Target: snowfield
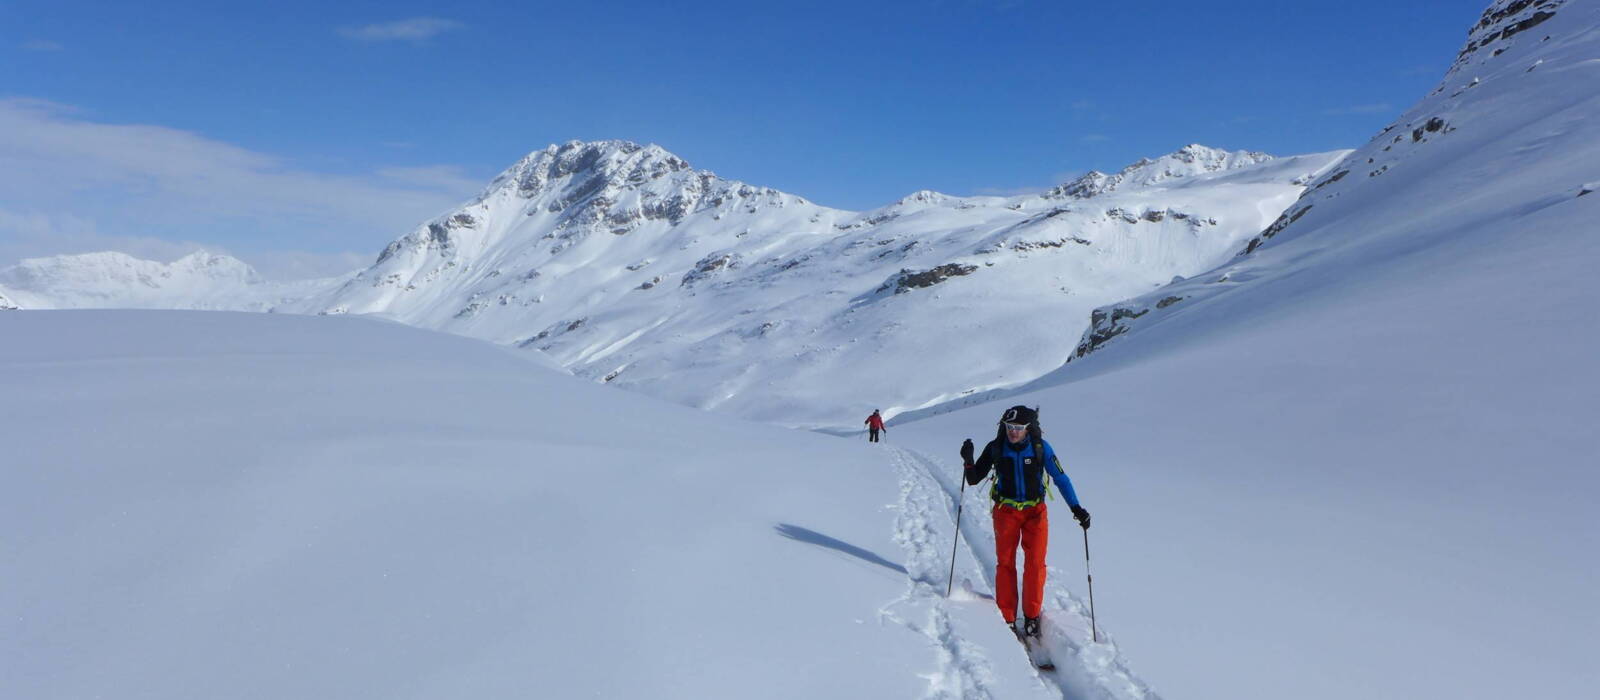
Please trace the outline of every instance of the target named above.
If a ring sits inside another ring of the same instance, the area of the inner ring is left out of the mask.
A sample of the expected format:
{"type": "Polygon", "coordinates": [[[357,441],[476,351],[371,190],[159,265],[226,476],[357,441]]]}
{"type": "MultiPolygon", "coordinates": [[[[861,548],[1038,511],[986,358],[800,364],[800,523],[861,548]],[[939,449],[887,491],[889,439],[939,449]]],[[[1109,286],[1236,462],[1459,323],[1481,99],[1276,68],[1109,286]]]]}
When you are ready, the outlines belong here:
{"type": "Polygon", "coordinates": [[[0,696],[26,698],[896,697],[1238,700],[1591,698],[1600,686],[1599,404],[1595,401],[1600,254],[1600,0],[1496,0],[1439,86],[1356,151],[1278,159],[1195,147],[1022,198],[960,198],[923,191],[875,212],[842,212],[691,169],[670,153],[621,141],[557,146],[528,156],[473,202],[397,240],[369,271],[320,286],[266,289],[232,259],[201,256],[160,267],[110,256],[34,261],[1,275],[0,316],[0,660],[0,696]],[[1058,499],[1052,509],[1044,640],[1060,670],[1036,672],[993,608],[994,547],[985,486],[960,486],[961,439],[988,440],[1003,408],[1032,404],[1095,524],[1086,539],[1058,499]],[[307,313],[31,310],[100,303],[123,294],[152,305],[204,303],[307,313]],[[858,423],[875,406],[892,418],[883,444],[866,444],[858,423]],[[1097,643],[1088,610],[1086,543],[1092,552],[1097,643]]]}
{"type": "Polygon", "coordinates": [[[977,593],[944,601],[954,502],[930,474],[955,474],[957,462],[706,414],[589,382],[528,362],[525,354],[469,339],[364,319],[211,312],[37,311],[0,314],[0,439],[8,448],[0,480],[0,530],[7,533],[0,592],[4,696],[24,698],[145,697],[182,698],[710,697],[1151,697],[1108,644],[1088,644],[1072,615],[1059,616],[1060,680],[1038,678],[994,609],[983,569],[965,553],[959,575],[977,593]]]}

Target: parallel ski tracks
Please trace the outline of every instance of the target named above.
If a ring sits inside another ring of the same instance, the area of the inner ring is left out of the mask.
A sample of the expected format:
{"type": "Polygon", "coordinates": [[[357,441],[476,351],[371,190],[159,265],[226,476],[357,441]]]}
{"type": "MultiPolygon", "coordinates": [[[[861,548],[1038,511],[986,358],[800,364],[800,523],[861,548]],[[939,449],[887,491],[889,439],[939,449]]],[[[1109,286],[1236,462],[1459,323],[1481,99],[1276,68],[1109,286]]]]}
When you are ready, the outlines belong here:
{"type": "MultiPolygon", "coordinates": [[[[959,465],[943,464],[909,449],[884,446],[902,482],[893,535],[905,553],[908,588],[906,594],[885,606],[880,614],[927,637],[938,654],[939,670],[930,676],[929,698],[993,698],[994,672],[983,648],[961,637],[950,617],[950,602],[944,596],[958,495],[962,493],[959,465]],[[922,621],[910,620],[914,610],[922,615],[922,621]]],[[[1051,567],[1046,588],[1043,641],[1058,670],[1034,673],[1047,690],[1069,700],[1159,700],[1158,696],[1127,669],[1114,644],[1101,628],[1101,643],[1091,642],[1087,607],[1065,587],[1064,572],[1051,567]]],[[[988,500],[981,488],[968,488],[960,525],[962,545],[978,570],[957,568],[958,585],[976,574],[991,591],[996,560],[988,500]]],[[[1021,644],[1009,649],[986,651],[999,654],[1015,654],[1025,662],[1026,654],[1021,644]]],[[[1058,544],[1050,558],[1057,562],[1066,553],[1058,544]]]]}

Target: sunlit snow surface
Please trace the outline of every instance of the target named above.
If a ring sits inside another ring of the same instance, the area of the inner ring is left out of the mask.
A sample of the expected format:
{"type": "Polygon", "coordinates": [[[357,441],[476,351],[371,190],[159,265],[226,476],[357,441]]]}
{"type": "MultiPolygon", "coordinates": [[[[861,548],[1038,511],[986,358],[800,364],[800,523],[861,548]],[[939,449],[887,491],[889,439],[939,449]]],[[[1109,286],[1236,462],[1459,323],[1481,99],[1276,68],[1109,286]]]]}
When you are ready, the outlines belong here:
{"type": "MultiPolygon", "coordinates": [[[[1090,645],[1093,661],[1066,667],[1058,681],[1038,678],[985,595],[988,585],[964,547],[958,574],[979,593],[943,600],[955,505],[938,485],[959,469],[955,461],[715,416],[581,380],[527,361],[525,354],[469,339],[359,318],[173,311],[27,311],[0,313],[0,442],[7,450],[0,476],[0,581],[0,684],[6,697],[302,698],[616,697],[620,698],[1063,697],[1136,698],[1148,697],[1110,645],[1090,645]]],[[[1083,632],[1064,614],[1055,633],[1064,645],[1083,632]]]]}
{"type": "Polygon", "coordinates": [[[1150,682],[1172,698],[1589,698],[1600,685],[1600,526],[1592,501],[1600,490],[1596,350],[1599,346],[1600,197],[1583,193],[1600,168],[1600,2],[1495,3],[1468,40],[1473,45],[1439,87],[1338,167],[1288,210],[1312,209],[1246,257],[1114,307],[1141,315],[1121,320],[1124,332],[1018,395],[986,397],[995,403],[890,428],[895,439],[932,454],[954,454],[962,436],[990,431],[1001,407],[1018,402],[1041,405],[1045,429],[1094,518],[1095,584],[1101,616],[1150,682]]]}

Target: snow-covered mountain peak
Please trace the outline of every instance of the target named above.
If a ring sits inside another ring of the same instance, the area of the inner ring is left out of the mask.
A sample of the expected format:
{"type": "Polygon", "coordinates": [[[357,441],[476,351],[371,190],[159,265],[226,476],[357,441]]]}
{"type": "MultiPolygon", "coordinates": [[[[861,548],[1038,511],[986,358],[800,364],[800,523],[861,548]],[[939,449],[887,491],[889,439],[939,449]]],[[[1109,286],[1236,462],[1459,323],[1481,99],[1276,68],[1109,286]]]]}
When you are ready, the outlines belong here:
{"type": "Polygon", "coordinates": [[[1042,196],[1047,199],[1088,199],[1114,190],[1154,186],[1171,180],[1238,169],[1272,160],[1273,156],[1262,152],[1246,151],[1229,151],[1196,144],[1189,144],[1178,150],[1155,159],[1143,158],[1112,175],[1093,170],[1076,179],[1045,192],[1042,196]]]}
{"type": "Polygon", "coordinates": [[[461,251],[482,252],[506,237],[512,229],[529,230],[528,223],[559,240],[558,250],[600,232],[623,236],[650,227],[643,235],[662,231],[656,222],[671,228],[696,215],[718,222],[727,216],[789,208],[791,213],[782,218],[794,218],[796,209],[806,209],[805,216],[818,220],[832,210],[816,206],[797,196],[720,177],[709,171],[693,169],[687,161],[656,145],[642,145],[622,140],[572,141],[533,152],[496,177],[478,198],[425,224],[390,245],[376,261],[382,265],[404,251],[450,259],[461,251]]]}
{"type": "Polygon", "coordinates": [[[211,253],[203,250],[198,250],[173,262],[169,266],[175,274],[189,274],[217,280],[231,280],[243,283],[253,283],[262,281],[260,275],[249,265],[238,259],[228,255],[211,253]]]}
{"type": "Polygon", "coordinates": [[[553,144],[526,156],[495,181],[490,190],[513,183],[521,196],[532,198],[548,190],[552,185],[564,183],[590,187],[638,185],[678,172],[692,169],[686,161],[654,144],[643,145],[623,140],[607,140],[588,142],[574,140],[558,146],[553,144]]]}

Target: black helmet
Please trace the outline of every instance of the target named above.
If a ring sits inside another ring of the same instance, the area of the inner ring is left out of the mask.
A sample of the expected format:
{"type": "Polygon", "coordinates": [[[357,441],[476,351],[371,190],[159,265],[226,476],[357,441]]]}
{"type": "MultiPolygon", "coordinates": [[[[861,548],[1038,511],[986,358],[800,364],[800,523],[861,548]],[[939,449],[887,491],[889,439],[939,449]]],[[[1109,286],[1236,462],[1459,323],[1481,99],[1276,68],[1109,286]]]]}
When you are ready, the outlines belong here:
{"type": "Polygon", "coordinates": [[[1018,405],[1010,408],[1005,411],[1000,421],[1002,423],[1036,425],[1038,421],[1038,415],[1036,410],[1022,405],[1018,405]]]}

